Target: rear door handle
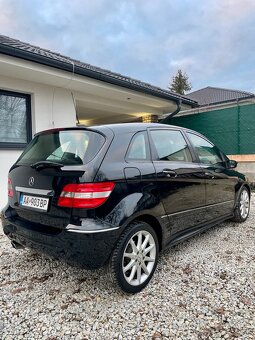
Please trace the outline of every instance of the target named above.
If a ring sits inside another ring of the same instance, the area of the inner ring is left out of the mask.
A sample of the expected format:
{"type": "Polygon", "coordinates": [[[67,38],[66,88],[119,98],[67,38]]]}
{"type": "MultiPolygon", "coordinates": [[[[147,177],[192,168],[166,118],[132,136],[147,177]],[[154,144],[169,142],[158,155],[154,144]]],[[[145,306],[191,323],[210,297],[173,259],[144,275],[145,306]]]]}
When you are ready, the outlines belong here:
{"type": "Polygon", "coordinates": [[[162,172],[168,177],[177,177],[177,173],[173,170],[169,169],[164,169],[162,172]]]}

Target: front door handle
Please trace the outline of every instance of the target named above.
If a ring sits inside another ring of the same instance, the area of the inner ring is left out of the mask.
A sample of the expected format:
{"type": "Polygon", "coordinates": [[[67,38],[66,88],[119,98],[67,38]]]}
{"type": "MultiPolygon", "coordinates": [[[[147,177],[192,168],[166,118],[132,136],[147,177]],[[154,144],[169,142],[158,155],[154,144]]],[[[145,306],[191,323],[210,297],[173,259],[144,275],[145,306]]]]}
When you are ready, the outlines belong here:
{"type": "Polygon", "coordinates": [[[175,177],[173,178],[177,177],[177,173],[173,170],[171,169],[165,169],[162,171],[163,173],[164,174],[168,177],[175,177]]]}

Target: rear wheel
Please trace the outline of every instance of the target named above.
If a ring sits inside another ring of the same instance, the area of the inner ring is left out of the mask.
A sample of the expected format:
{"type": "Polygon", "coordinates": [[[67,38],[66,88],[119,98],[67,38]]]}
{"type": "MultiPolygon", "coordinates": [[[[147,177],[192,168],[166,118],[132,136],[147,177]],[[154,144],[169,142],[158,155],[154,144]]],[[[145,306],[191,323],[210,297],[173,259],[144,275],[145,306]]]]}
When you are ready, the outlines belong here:
{"type": "Polygon", "coordinates": [[[233,221],[235,222],[239,222],[239,223],[243,222],[248,218],[250,209],[250,197],[248,189],[245,187],[243,187],[239,195],[238,200],[234,213],[233,221]]]}
{"type": "Polygon", "coordinates": [[[113,252],[110,264],[114,280],[122,290],[128,293],[136,293],[142,290],[150,281],[157,266],[159,249],[158,240],[156,234],[151,226],[144,222],[134,222],[127,228],[121,236],[113,252]]]}

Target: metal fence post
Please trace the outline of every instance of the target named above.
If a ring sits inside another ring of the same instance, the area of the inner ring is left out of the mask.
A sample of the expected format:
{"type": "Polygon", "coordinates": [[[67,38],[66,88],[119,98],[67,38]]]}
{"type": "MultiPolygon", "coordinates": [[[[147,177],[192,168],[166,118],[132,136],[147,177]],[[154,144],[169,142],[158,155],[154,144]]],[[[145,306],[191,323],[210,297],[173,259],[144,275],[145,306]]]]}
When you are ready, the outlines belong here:
{"type": "Polygon", "coordinates": [[[240,117],[241,119],[240,114],[241,114],[240,111],[239,99],[237,99],[237,136],[238,146],[237,144],[238,148],[238,152],[239,156],[241,152],[241,147],[240,132],[240,117]]]}

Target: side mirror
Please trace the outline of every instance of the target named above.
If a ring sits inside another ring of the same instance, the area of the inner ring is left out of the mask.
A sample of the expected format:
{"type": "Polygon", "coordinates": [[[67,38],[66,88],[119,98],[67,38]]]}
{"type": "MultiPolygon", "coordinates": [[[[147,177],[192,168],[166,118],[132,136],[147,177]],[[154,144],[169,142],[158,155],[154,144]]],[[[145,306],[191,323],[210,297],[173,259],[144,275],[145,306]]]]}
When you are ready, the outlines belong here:
{"type": "Polygon", "coordinates": [[[236,168],[238,163],[234,160],[229,160],[227,163],[227,168],[232,169],[236,168]]]}

